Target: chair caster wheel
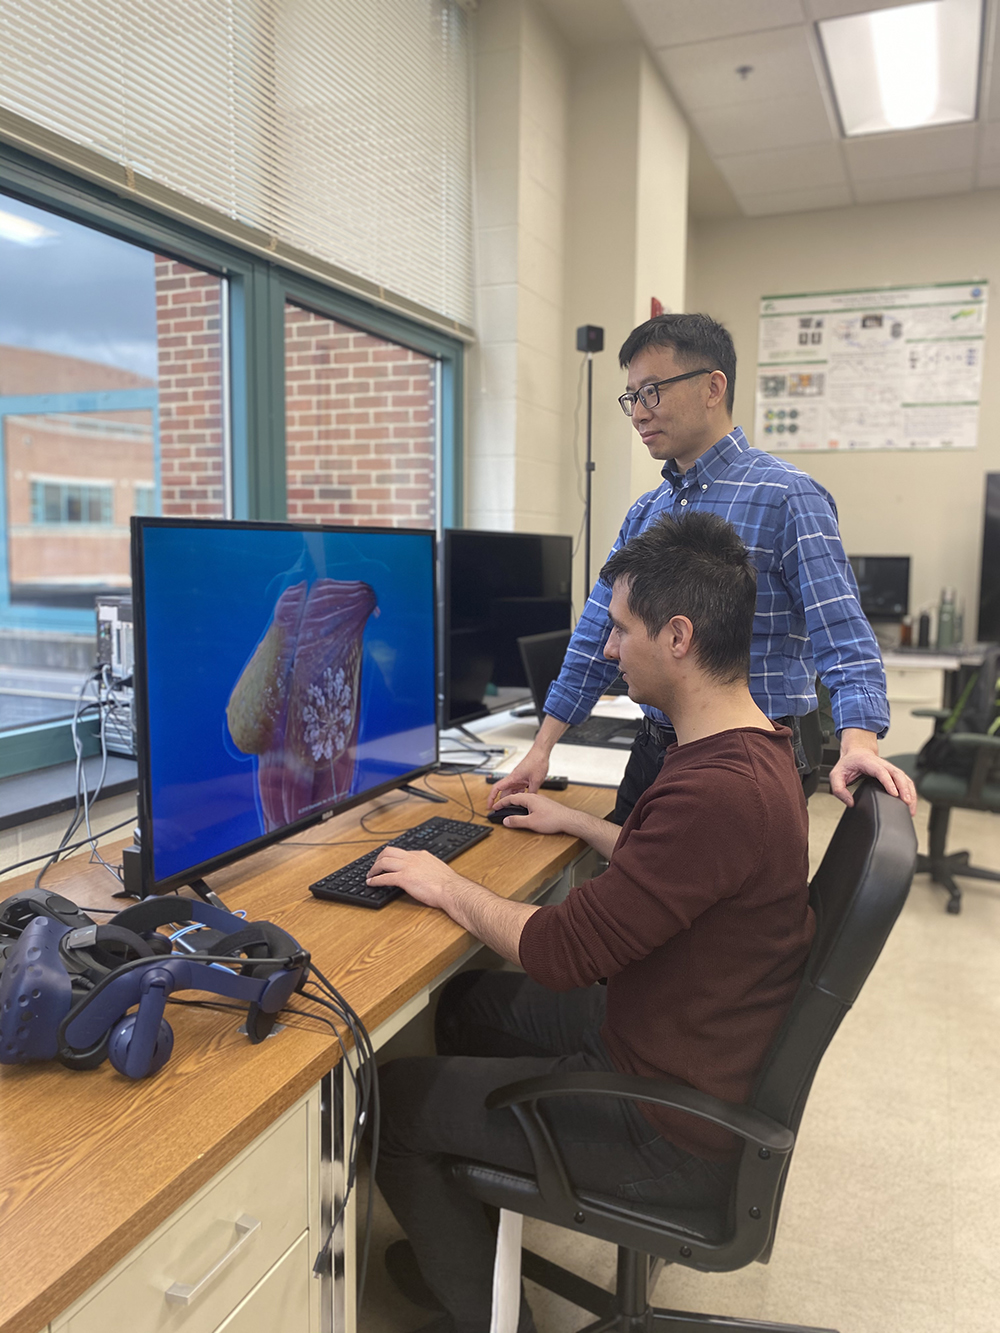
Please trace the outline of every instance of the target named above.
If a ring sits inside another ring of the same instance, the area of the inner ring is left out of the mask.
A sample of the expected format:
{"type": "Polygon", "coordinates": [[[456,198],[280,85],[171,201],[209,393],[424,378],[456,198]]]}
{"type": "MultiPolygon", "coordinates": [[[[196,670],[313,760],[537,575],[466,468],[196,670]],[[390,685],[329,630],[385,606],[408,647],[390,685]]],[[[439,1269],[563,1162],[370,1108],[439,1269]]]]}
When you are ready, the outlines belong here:
{"type": "Polygon", "coordinates": [[[961,910],[961,900],[951,899],[946,906],[947,913],[954,915],[960,914],[961,910]]]}

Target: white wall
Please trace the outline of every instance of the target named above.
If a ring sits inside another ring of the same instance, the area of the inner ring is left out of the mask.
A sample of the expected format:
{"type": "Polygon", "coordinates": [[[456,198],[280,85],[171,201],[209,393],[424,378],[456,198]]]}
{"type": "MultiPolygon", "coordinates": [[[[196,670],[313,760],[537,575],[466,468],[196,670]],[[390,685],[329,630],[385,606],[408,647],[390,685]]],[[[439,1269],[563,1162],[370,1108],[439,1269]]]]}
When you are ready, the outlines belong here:
{"type": "Polygon", "coordinates": [[[956,196],[773,217],[697,223],[692,228],[689,309],[705,311],[727,324],[735,339],[740,368],[737,379],[736,418],[751,435],[753,421],[758,302],[763,294],[972,279],[991,281],[991,308],[988,320],[978,448],[973,451],[836,455],[783,454],[818,480],[834,494],[847,550],[857,554],[907,554],[911,556],[911,609],[937,602],[943,584],[955,585],[966,602],[966,637],[975,636],[985,472],[1000,470],[1000,191],[991,190],[956,196]]]}
{"type": "Polygon", "coordinates": [[[563,310],[563,253],[568,54],[544,13],[532,0],[486,0],[474,18],[475,70],[475,252],[478,343],[469,357],[466,525],[486,529],[559,530],[561,473],[559,344],[563,310]]]}
{"type": "MultiPolygon", "coordinates": [[[[617,350],[634,325],[648,318],[653,295],[670,308],[683,309],[687,228],[688,129],[654,66],[642,48],[633,44],[583,53],[574,61],[571,88],[566,257],[565,399],[566,453],[571,457],[578,400],[577,454],[584,457],[585,402],[579,398],[581,355],[575,351],[575,328],[592,323],[605,329],[605,350],[594,358],[594,486],[591,582],[605,559],[628,507],[640,493],[659,484],[661,477],[616,401],[626,382],[617,360],[617,350]]],[[[577,530],[583,510],[574,486],[565,488],[566,530],[577,530]]],[[[576,567],[578,600],[582,594],[582,547],[576,567]]]]}
{"type": "MultiPolygon", "coordinates": [[[[592,578],[600,568],[629,503],[660,480],[644,449],[632,446],[633,433],[615,400],[625,384],[615,353],[632,326],[648,316],[652,295],[671,308],[683,309],[686,259],[688,131],[660,76],[637,40],[617,47],[575,48],[555,29],[538,0],[484,0],[476,16],[476,201],[478,344],[469,359],[466,525],[483,528],[578,532],[583,511],[576,470],[584,452],[584,404],[574,431],[581,357],[574,349],[576,326],[588,323],[605,327],[606,349],[594,361],[595,479],[592,578]]],[[[582,597],[582,547],[576,560],[577,605],[582,597]]]]}

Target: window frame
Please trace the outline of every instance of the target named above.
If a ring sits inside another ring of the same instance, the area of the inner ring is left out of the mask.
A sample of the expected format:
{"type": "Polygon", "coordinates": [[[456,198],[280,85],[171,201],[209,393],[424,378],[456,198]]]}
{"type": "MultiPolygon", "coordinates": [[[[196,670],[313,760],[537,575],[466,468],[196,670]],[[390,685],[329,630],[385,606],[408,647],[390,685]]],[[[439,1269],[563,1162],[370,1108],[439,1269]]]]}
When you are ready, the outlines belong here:
{"type": "MultiPolygon", "coordinates": [[[[394,310],[298,272],[159,211],[122,189],[121,193],[0,142],[0,191],[115,237],[212,273],[223,280],[224,336],[228,349],[222,392],[226,427],[227,518],[281,521],[286,518],[285,377],[284,334],[286,301],[433,357],[438,366],[438,417],[439,455],[437,529],[462,525],[464,484],[464,341],[394,310]]],[[[0,734],[0,775],[5,776],[63,762],[71,724],[66,719],[0,734]]],[[[42,628],[45,615],[22,620],[23,628],[42,628]]],[[[93,617],[77,611],[78,632],[88,629],[93,617]]],[[[0,502],[6,523],[6,504],[0,475],[0,502]]],[[[5,540],[0,560],[6,566],[5,540]]]]}

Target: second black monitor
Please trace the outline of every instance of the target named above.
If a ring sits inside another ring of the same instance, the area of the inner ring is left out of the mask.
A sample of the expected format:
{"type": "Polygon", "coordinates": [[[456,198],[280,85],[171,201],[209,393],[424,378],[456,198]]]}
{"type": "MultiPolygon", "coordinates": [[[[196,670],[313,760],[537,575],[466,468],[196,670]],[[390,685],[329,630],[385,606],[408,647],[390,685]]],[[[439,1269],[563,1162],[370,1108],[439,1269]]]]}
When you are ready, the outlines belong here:
{"type": "Polygon", "coordinates": [[[909,611],[910,560],[908,556],[852,556],[848,557],[858,584],[861,607],[869,622],[899,622],[909,611]]]}
{"type": "Polygon", "coordinates": [[[572,628],[571,590],[572,540],[569,536],[454,529],[444,533],[444,726],[456,725],[531,697],[517,645],[518,637],[572,628]]]}

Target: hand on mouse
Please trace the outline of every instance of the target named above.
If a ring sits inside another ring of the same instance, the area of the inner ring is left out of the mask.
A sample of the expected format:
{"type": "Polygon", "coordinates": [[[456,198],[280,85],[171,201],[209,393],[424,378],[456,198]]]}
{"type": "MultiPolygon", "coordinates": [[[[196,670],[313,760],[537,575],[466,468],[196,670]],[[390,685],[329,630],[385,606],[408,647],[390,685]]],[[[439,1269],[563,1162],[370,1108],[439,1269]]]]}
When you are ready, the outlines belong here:
{"type": "Polygon", "coordinates": [[[525,815],[507,815],[502,820],[505,827],[549,834],[571,832],[572,819],[576,812],[572,809],[539,794],[520,791],[501,798],[495,802],[492,813],[501,811],[508,806],[524,808],[529,812],[525,815]]]}

